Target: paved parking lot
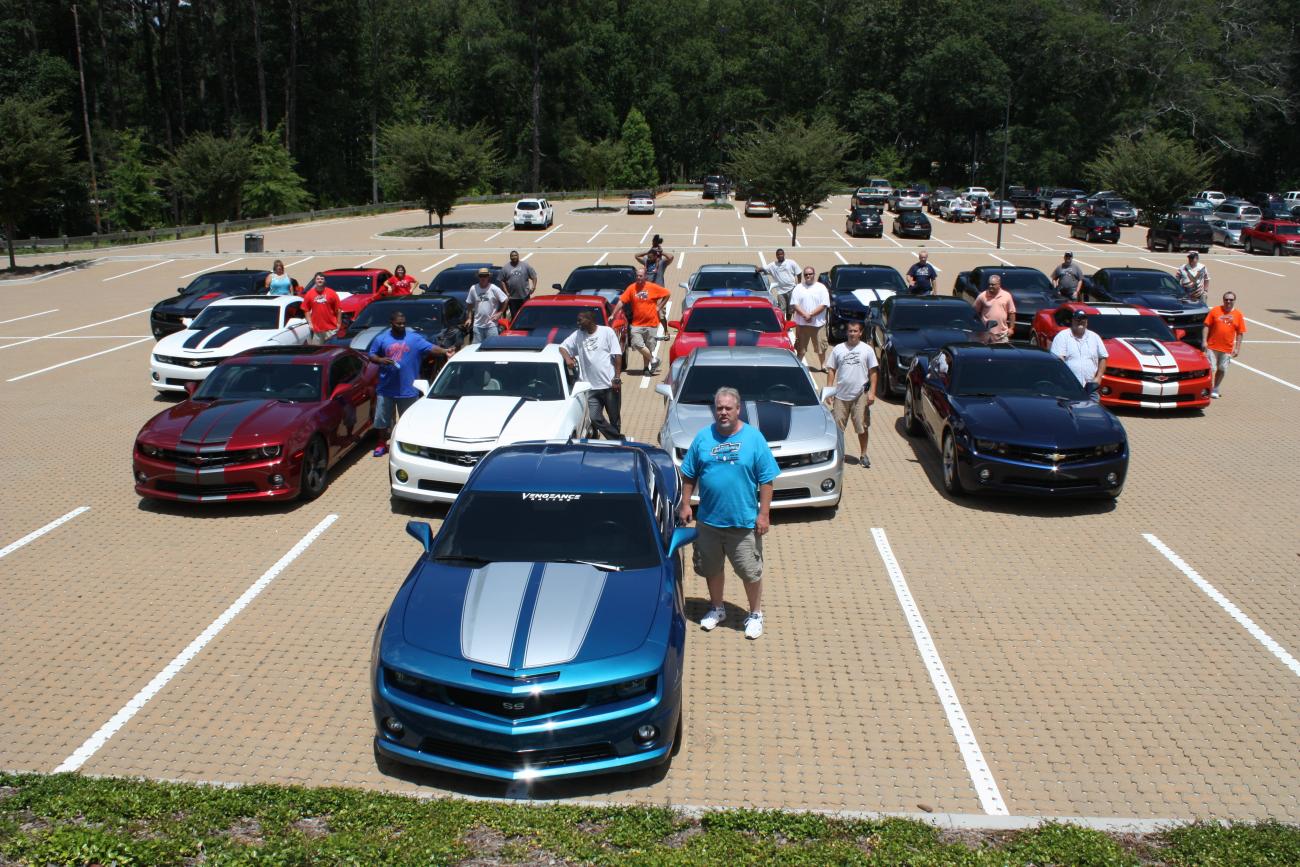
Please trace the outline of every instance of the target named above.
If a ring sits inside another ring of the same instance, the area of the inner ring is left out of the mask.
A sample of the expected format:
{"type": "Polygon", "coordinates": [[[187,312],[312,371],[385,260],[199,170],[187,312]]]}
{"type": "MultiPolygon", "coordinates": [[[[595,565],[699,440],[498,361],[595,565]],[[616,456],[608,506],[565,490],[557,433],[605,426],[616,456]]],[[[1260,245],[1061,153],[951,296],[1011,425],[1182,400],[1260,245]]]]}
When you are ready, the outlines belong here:
{"type": "MultiPolygon", "coordinates": [[[[210,238],[105,251],[92,264],[35,282],[0,285],[0,481],[6,491],[0,518],[0,767],[214,781],[337,784],[389,789],[683,804],[1054,816],[1300,818],[1300,498],[1295,460],[1300,446],[1300,262],[1215,251],[1206,258],[1216,292],[1232,287],[1251,327],[1241,361],[1204,415],[1124,415],[1133,453],[1127,489],[1116,504],[945,498],[933,449],[902,434],[898,403],[876,404],[869,471],[850,466],[839,514],[780,513],[768,538],[767,634],[747,643],[737,628],[688,633],[686,745],[668,770],[516,792],[439,775],[381,776],[372,760],[367,668],[372,632],[419,550],[402,529],[411,516],[438,522],[442,511],[390,503],[385,462],[360,452],[337,471],[325,496],[306,506],[192,508],[140,502],[129,483],[133,435],[165,403],[148,385],[148,308],[201,269],[267,265],[278,256],[301,282],[319,268],[402,263],[423,279],[455,261],[500,260],[516,246],[550,287],[580,263],[628,262],[656,231],[678,258],[668,271],[674,285],[706,262],[766,262],[781,244],[802,266],[874,261],[905,269],[925,245],[947,294],[959,270],[1002,261],[1050,270],[1068,247],[1088,272],[1112,264],[1174,268],[1183,257],[1145,252],[1140,227],[1104,249],[1069,240],[1066,227],[1043,220],[1007,225],[999,251],[993,226],[939,223],[930,243],[843,238],[844,197],[833,199],[801,229],[794,249],[783,224],[700,207],[696,194],[673,193],[655,217],[574,213],[575,203],[558,203],[552,231],[452,230],[446,241],[381,237],[380,232],[425,221],[411,212],[266,230],[266,255],[212,254],[210,238]]],[[[650,380],[634,373],[625,382],[624,431],[653,441],[663,412],[650,380]]],[[[508,220],[509,204],[458,208],[454,220],[508,220]]],[[[688,577],[689,614],[703,613],[703,581],[688,577]]]]}

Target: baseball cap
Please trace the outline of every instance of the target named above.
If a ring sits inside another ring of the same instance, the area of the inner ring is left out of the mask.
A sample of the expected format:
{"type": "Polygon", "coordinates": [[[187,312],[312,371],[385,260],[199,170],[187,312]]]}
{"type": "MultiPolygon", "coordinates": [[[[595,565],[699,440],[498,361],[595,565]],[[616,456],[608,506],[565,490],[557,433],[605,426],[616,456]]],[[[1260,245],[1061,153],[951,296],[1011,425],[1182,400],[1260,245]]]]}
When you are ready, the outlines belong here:
{"type": "Polygon", "coordinates": [[[1073,258],[1073,254],[1071,251],[1067,251],[1063,254],[1065,258],[1073,258]]]}
{"type": "Polygon", "coordinates": [[[1075,309],[1072,314],[1072,320],[1076,320],[1075,321],[1088,318],[1087,312],[1081,309],[1075,309]]]}
{"type": "Polygon", "coordinates": [[[477,276],[481,277],[486,276],[491,277],[491,271],[487,268],[480,268],[477,272],[477,276]]]}
{"type": "Polygon", "coordinates": [[[1188,253],[1188,259],[1196,259],[1200,257],[1197,251],[1192,251],[1188,253]]]}

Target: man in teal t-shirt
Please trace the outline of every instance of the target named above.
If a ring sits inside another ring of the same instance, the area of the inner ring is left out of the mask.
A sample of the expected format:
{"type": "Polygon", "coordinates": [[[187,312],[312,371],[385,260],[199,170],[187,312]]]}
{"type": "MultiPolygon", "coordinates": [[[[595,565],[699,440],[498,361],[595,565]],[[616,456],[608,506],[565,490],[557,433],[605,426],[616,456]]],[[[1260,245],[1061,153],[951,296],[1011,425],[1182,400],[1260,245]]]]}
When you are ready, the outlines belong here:
{"type": "Polygon", "coordinates": [[[724,387],[716,392],[713,407],[715,423],[698,432],[684,457],[681,469],[684,480],[679,518],[688,525],[694,516],[690,501],[698,486],[700,500],[698,535],[693,547],[694,572],[706,579],[710,597],[710,609],[699,623],[706,632],[715,628],[727,616],[723,602],[725,557],[744,583],[750,611],[744,625],[746,637],[755,640],[763,633],[762,592],[762,536],[768,532],[773,483],[780,471],[763,435],[757,429],[740,421],[741,399],[736,389],[724,387]]]}

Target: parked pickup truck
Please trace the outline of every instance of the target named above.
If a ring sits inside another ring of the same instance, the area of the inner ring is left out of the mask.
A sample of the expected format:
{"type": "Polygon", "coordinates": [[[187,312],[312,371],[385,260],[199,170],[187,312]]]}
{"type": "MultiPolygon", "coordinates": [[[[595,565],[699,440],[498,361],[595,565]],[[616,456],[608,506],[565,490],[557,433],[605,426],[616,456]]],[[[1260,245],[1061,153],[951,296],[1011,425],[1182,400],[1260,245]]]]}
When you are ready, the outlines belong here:
{"type": "Polygon", "coordinates": [[[1040,196],[1025,190],[1013,190],[1008,195],[1008,200],[1015,209],[1018,217],[1031,217],[1037,220],[1042,212],[1042,200],[1040,196]]]}
{"type": "Polygon", "coordinates": [[[1260,220],[1257,224],[1241,229],[1242,245],[1247,253],[1262,253],[1276,256],[1285,255],[1300,255],[1300,222],[1269,220],[1260,220]]]}
{"type": "Polygon", "coordinates": [[[1153,222],[1147,232],[1146,243],[1148,249],[1153,251],[1159,249],[1170,251],[1180,251],[1186,249],[1196,249],[1203,253],[1207,253],[1213,245],[1213,229],[1206,220],[1184,216],[1169,216],[1153,222]]]}

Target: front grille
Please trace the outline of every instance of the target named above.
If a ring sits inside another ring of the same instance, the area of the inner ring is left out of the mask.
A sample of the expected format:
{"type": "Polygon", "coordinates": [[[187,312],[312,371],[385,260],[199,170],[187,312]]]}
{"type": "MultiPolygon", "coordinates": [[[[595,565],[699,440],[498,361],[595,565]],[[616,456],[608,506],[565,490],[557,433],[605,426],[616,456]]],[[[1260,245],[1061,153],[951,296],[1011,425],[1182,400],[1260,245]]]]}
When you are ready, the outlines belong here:
{"type": "Polygon", "coordinates": [[[487,693],[448,686],[443,689],[450,704],[487,714],[512,719],[518,719],[553,714],[580,708],[586,703],[587,695],[585,690],[527,695],[507,695],[487,693]]]}
{"type": "Polygon", "coordinates": [[[177,313],[160,312],[156,311],[152,314],[154,319],[161,322],[178,323],[182,321],[182,315],[177,313]]]}
{"type": "Polygon", "coordinates": [[[168,449],[162,449],[157,459],[181,465],[196,467],[215,467],[254,462],[268,459],[257,449],[252,449],[216,452],[199,453],[168,449]]]}
{"type": "Polygon", "coordinates": [[[608,743],[596,743],[549,749],[520,751],[516,752],[469,745],[431,738],[421,741],[420,752],[456,761],[508,770],[543,769],[604,760],[616,757],[612,745],[608,743]]]}
{"type": "Polygon", "coordinates": [[[213,367],[222,361],[222,358],[213,358],[195,359],[158,355],[154,355],[154,359],[160,363],[192,368],[200,368],[213,367]]]}
{"type": "Polygon", "coordinates": [[[426,447],[418,447],[418,456],[431,460],[468,467],[475,466],[488,452],[463,451],[426,447]]]}
{"type": "Polygon", "coordinates": [[[1122,392],[1117,396],[1122,400],[1140,402],[1177,404],[1196,401],[1202,398],[1195,394],[1182,394],[1160,395],[1145,394],[1140,392],[1122,392]]]}
{"type": "Polygon", "coordinates": [[[1162,318],[1170,325],[1176,327],[1181,327],[1189,329],[1193,327],[1198,328],[1202,328],[1204,323],[1205,314],[1161,313],[1162,318]]]}
{"type": "Polygon", "coordinates": [[[421,490],[427,490],[453,494],[457,494],[463,489],[464,485],[457,483],[453,483],[427,479],[420,479],[417,487],[421,490]]]}
{"type": "Polygon", "coordinates": [[[157,480],[154,485],[161,491],[180,495],[199,496],[215,496],[253,493],[257,491],[256,485],[249,483],[217,485],[203,485],[170,480],[157,480]]]}
{"type": "Polygon", "coordinates": [[[1101,457],[1094,447],[1067,449],[1047,449],[1012,445],[1008,445],[994,452],[998,457],[1029,463],[1042,464],[1048,466],[1059,465],[1097,460],[1101,457]]]}
{"type": "Polygon", "coordinates": [[[812,496],[809,488],[794,488],[792,489],[780,489],[774,490],[772,498],[774,502],[778,501],[804,499],[812,496]]]}
{"type": "Polygon", "coordinates": [[[1074,489],[1078,490],[1100,488],[1099,482],[1091,479],[1077,479],[1009,476],[1004,480],[1006,484],[1044,489],[1074,489]]]}
{"type": "Polygon", "coordinates": [[[1201,370],[1164,373],[1112,368],[1108,367],[1106,373],[1114,377],[1135,380],[1153,382],[1175,382],[1201,378],[1208,376],[1209,370],[1201,370]]]}

